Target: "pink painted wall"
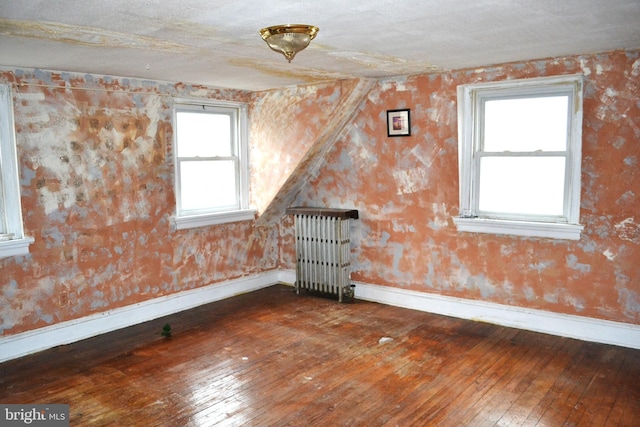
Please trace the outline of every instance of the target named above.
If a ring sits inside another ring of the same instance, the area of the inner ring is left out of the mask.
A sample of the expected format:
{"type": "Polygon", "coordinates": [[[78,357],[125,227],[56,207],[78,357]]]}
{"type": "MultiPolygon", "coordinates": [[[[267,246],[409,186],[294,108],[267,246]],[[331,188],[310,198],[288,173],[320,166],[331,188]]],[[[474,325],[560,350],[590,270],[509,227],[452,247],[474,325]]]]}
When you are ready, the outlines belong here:
{"type": "Polygon", "coordinates": [[[253,221],[178,231],[172,230],[170,219],[174,212],[171,100],[173,96],[249,101],[250,93],[238,91],[95,76],[18,70],[0,70],[0,82],[14,84],[14,103],[24,222],[27,235],[36,238],[28,256],[0,259],[0,335],[9,335],[186,290],[275,268],[278,262],[277,229],[262,229],[257,234],[253,221]],[[69,304],[61,307],[59,294],[68,292],[69,304]]]}
{"type": "MultiPolygon", "coordinates": [[[[354,228],[354,280],[376,284],[637,324],[640,320],[640,171],[640,52],[634,51],[518,63],[485,68],[377,81],[360,105],[350,111],[339,107],[358,83],[347,81],[258,93],[116,78],[12,69],[0,70],[0,82],[17,84],[14,100],[24,220],[27,234],[36,237],[29,256],[0,259],[0,335],[10,335],[167,295],[271,269],[294,267],[291,218],[283,216],[279,227],[259,226],[253,221],[181,231],[171,230],[170,218],[174,211],[171,110],[171,96],[212,98],[249,102],[251,109],[251,201],[262,212],[276,199],[290,197],[294,205],[356,207],[362,215],[354,228]],[[451,221],[458,209],[456,86],[463,83],[584,72],[586,76],[583,141],[583,183],[581,220],[586,228],[578,242],[458,233],[451,221]],[[310,177],[299,167],[328,129],[346,115],[352,116],[317,173],[310,177]],[[411,108],[412,136],[405,138],[386,137],[386,109],[411,108]],[[60,292],[69,294],[69,305],[59,305],[60,292]],[[50,88],[51,85],[80,88],[74,89],[50,88]]],[[[279,204],[270,215],[285,214],[279,204]]]]}
{"type": "MultiPolygon", "coordinates": [[[[360,210],[361,218],[354,227],[353,279],[362,282],[629,323],[640,324],[640,55],[638,50],[525,62],[491,67],[383,80],[372,90],[341,141],[329,155],[317,178],[302,189],[294,204],[305,206],[352,207],[360,210]],[[465,83],[569,74],[585,74],[581,222],[586,228],[580,241],[570,241],[490,235],[457,232],[451,219],[458,214],[458,173],[456,87],[465,83]],[[411,108],[412,137],[386,137],[386,109],[411,108]]],[[[291,219],[285,218],[283,222],[281,264],[287,268],[293,268],[291,219]]]]}
{"type": "Polygon", "coordinates": [[[259,92],[254,94],[250,110],[251,124],[251,187],[256,190],[251,193],[252,204],[261,213],[267,209],[291,175],[296,173],[296,169],[320,137],[325,127],[333,119],[341,100],[347,97],[357,82],[356,80],[344,80],[330,85],[316,86],[303,86],[284,91],[259,92]]]}

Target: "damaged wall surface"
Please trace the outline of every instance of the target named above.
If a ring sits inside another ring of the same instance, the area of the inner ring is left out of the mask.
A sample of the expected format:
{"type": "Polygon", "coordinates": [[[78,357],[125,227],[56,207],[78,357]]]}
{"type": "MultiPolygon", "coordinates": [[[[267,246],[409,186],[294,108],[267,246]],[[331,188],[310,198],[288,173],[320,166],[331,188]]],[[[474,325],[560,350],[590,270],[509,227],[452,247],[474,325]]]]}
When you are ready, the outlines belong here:
{"type": "Polygon", "coordinates": [[[28,256],[0,259],[0,335],[7,336],[267,270],[295,268],[292,218],[283,215],[287,204],[359,209],[360,217],[352,229],[354,281],[640,325],[640,167],[640,51],[629,51],[534,61],[368,82],[352,80],[254,93],[181,84],[17,69],[0,69],[0,82],[13,84],[23,213],[26,233],[36,239],[28,256]],[[452,220],[458,213],[458,175],[456,86],[467,83],[579,73],[585,75],[581,223],[586,227],[579,242],[457,232],[452,220]],[[170,229],[174,210],[171,104],[173,97],[246,101],[250,108],[251,202],[259,210],[258,220],[178,231],[170,229]],[[411,137],[387,138],[386,110],[411,108],[411,137]]]}
{"type": "Polygon", "coordinates": [[[278,267],[277,229],[261,230],[259,239],[255,238],[254,221],[177,231],[172,230],[171,218],[175,213],[172,112],[172,97],[203,98],[248,102],[251,94],[247,92],[87,75],[17,70],[0,70],[0,82],[13,84],[16,137],[18,151],[23,214],[26,234],[36,238],[28,256],[0,259],[0,335],[9,335],[207,285],[278,267]]]}
{"type": "MultiPolygon", "coordinates": [[[[361,282],[530,308],[636,324],[640,323],[640,174],[640,53],[635,51],[524,62],[490,67],[382,80],[374,88],[348,128],[347,134],[329,155],[317,177],[299,192],[295,205],[357,208],[361,214],[352,233],[354,250],[352,279],[361,282]],[[583,138],[581,223],[586,227],[579,241],[571,241],[457,232],[452,220],[458,213],[458,155],[456,87],[462,84],[578,73],[585,75],[583,138]],[[411,137],[389,138],[386,132],[386,110],[411,108],[411,137]]],[[[290,219],[283,219],[282,264],[294,268],[293,241],[290,219]]]]}

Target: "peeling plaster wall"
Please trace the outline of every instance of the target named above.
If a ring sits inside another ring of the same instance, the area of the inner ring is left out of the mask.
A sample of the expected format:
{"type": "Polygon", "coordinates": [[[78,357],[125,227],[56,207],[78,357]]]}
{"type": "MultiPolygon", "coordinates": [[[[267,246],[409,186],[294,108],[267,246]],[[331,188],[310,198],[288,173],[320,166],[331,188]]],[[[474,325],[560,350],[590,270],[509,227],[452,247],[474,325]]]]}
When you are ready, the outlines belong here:
{"type": "MultiPolygon", "coordinates": [[[[310,90],[304,87],[281,93],[275,97],[268,95],[261,97],[257,94],[259,100],[254,105],[252,117],[253,127],[258,129],[253,159],[255,176],[262,180],[262,188],[265,194],[258,194],[269,203],[261,207],[256,225],[269,227],[278,223],[303,186],[316,177],[325,160],[327,154],[341,138],[342,134],[373,86],[374,81],[369,79],[359,79],[347,81],[341,81],[336,85],[328,85],[310,90]],[[303,129],[307,137],[298,143],[297,139],[287,139],[288,128],[303,129]],[[288,164],[292,158],[291,167],[284,165],[286,169],[281,169],[278,161],[279,153],[285,154],[288,164]],[[321,96],[329,88],[331,96],[321,96]],[[265,182],[271,185],[271,192],[264,186],[265,182]],[[299,115],[307,120],[295,120],[299,115]],[[276,114],[284,110],[287,114],[276,114]],[[268,162],[260,161],[267,158],[268,162]],[[320,96],[313,96],[317,92],[320,96]]],[[[257,189],[261,185],[253,185],[257,189]]]]}
{"type": "Polygon", "coordinates": [[[0,259],[0,335],[9,335],[166,295],[262,271],[276,268],[278,260],[278,234],[276,228],[255,230],[253,221],[178,231],[171,230],[170,218],[175,212],[171,111],[172,97],[206,98],[250,102],[250,93],[186,85],[108,77],[14,69],[0,69],[0,83],[12,83],[23,212],[26,234],[36,238],[28,256],[0,259]],[[67,292],[68,304],[61,304],[60,295],[67,292]]]}
{"type": "MultiPolygon", "coordinates": [[[[640,324],[640,70],[640,51],[621,52],[516,63],[475,69],[382,80],[369,94],[367,101],[348,128],[348,134],[333,149],[316,179],[303,188],[293,205],[358,208],[361,218],[354,227],[353,280],[420,291],[636,324],[640,324]],[[456,86],[467,83],[568,74],[585,74],[581,222],[586,228],[579,242],[456,232],[452,219],[458,212],[458,175],[456,86]],[[412,137],[386,137],[386,109],[411,108],[412,137]]],[[[292,220],[285,217],[282,221],[281,264],[287,268],[294,268],[292,220]]]]}
{"type": "Polygon", "coordinates": [[[221,99],[250,102],[252,203],[262,211],[279,196],[281,187],[294,175],[305,181],[293,205],[355,207],[361,211],[353,231],[354,242],[353,279],[364,282],[630,323],[640,324],[640,167],[640,52],[632,51],[534,61],[477,69],[382,80],[376,83],[341,133],[315,178],[293,172],[333,120],[332,113],[350,95],[357,82],[346,81],[254,94],[238,91],[110,77],[0,68],[0,82],[14,84],[14,101],[24,221],[27,234],[36,238],[28,256],[0,259],[0,334],[9,335],[166,295],[270,269],[294,267],[292,218],[283,216],[279,227],[255,227],[254,221],[172,232],[169,219],[174,212],[171,110],[171,96],[221,99]],[[463,83],[579,73],[586,77],[584,112],[581,221],[586,229],[580,242],[458,233],[451,220],[458,210],[456,86],[463,83]],[[386,109],[411,108],[412,137],[386,137],[386,109]],[[69,303],[61,307],[59,295],[68,292],[69,303]]]}
{"type": "Polygon", "coordinates": [[[316,86],[300,86],[284,91],[270,91],[254,93],[251,109],[251,137],[254,142],[261,141],[252,145],[250,154],[252,174],[252,188],[260,187],[261,191],[255,191],[251,193],[252,203],[262,215],[291,175],[292,175],[319,138],[327,124],[333,119],[341,100],[347,97],[357,84],[357,80],[345,80],[335,83],[316,86]]]}

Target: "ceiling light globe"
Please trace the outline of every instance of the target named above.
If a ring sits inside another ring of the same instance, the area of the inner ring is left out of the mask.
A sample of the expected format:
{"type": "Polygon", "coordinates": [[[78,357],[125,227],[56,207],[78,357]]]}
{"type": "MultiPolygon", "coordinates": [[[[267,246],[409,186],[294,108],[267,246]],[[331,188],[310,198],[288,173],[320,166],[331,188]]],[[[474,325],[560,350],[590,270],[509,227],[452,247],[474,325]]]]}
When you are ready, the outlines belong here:
{"type": "Polygon", "coordinates": [[[314,39],[319,30],[316,26],[295,24],[290,24],[286,25],[281,25],[264,28],[259,31],[262,37],[271,49],[277,52],[282,53],[290,63],[297,53],[304,49],[309,45],[310,41],[314,39]]]}

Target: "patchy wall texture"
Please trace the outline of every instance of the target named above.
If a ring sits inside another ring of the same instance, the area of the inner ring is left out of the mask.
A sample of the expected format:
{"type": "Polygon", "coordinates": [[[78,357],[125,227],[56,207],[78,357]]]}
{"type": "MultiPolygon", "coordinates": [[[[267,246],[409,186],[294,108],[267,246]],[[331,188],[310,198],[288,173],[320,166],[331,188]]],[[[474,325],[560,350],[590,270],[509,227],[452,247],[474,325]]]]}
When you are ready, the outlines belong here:
{"type": "Polygon", "coordinates": [[[253,221],[178,231],[171,231],[170,218],[175,212],[172,142],[172,97],[207,98],[249,102],[250,93],[109,77],[6,69],[0,71],[0,82],[13,84],[15,119],[25,232],[36,239],[28,256],[0,259],[0,335],[8,335],[87,315],[277,267],[277,229],[261,230],[257,239],[253,221]]]}
{"type": "Polygon", "coordinates": [[[252,192],[251,197],[252,203],[260,213],[264,212],[281,188],[316,142],[324,127],[342,98],[351,91],[357,81],[343,81],[336,84],[320,86],[301,86],[285,91],[267,91],[254,94],[250,110],[251,120],[251,138],[253,142],[250,155],[252,174],[252,187],[256,188],[261,183],[268,182],[270,186],[264,186],[262,192],[252,192]]]}
{"type": "Polygon", "coordinates": [[[464,70],[377,81],[343,128],[318,173],[311,176],[295,170],[315,145],[322,142],[323,130],[336,125],[334,114],[360,83],[345,81],[255,94],[193,86],[65,73],[0,69],[0,82],[14,84],[14,103],[24,220],[27,234],[37,238],[28,256],[0,259],[0,335],[9,335],[277,267],[294,268],[292,219],[284,215],[279,234],[276,227],[256,227],[253,221],[172,232],[169,219],[174,212],[171,107],[171,96],[245,101],[251,105],[251,191],[253,204],[262,211],[268,208],[292,179],[303,181],[293,205],[359,208],[361,218],[354,225],[354,280],[370,283],[630,323],[640,324],[640,142],[640,52],[632,51],[516,63],[479,70],[464,70]],[[580,242],[458,233],[452,221],[458,210],[456,86],[466,83],[577,73],[585,74],[581,221],[586,227],[580,242]],[[386,137],[386,109],[411,108],[412,137],[393,138],[386,137]],[[60,304],[60,294],[68,295],[68,303],[60,304]]]}
{"type": "Polygon", "coordinates": [[[305,86],[286,91],[256,93],[252,111],[252,133],[254,142],[252,156],[252,177],[261,181],[254,183],[253,188],[262,188],[263,192],[253,192],[260,215],[257,226],[270,226],[278,223],[302,187],[310,180],[316,177],[319,170],[324,163],[326,155],[333,147],[373,86],[374,81],[367,79],[340,81],[336,84],[309,87],[305,86]]]}
{"type": "MultiPolygon", "coordinates": [[[[640,131],[640,52],[632,51],[524,62],[477,69],[382,80],[370,93],[344,138],[329,155],[317,178],[301,191],[293,205],[358,208],[361,216],[354,229],[353,279],[363,282],[629,323],[640,324],[640,131]],[[581,222],[586,227],[580,241],[570,241],[465,233],[458,233],[451,219],[458,213],[458,176],[456,86],[467,83],[547,76],[576,73],[585,74],[581,222]],[[411,108],[412,137],[386,137],[386,109],[411,108]]],[[[288,268],[293,268],[291,218],[283,220],[281,263],[288,268]]]]}

